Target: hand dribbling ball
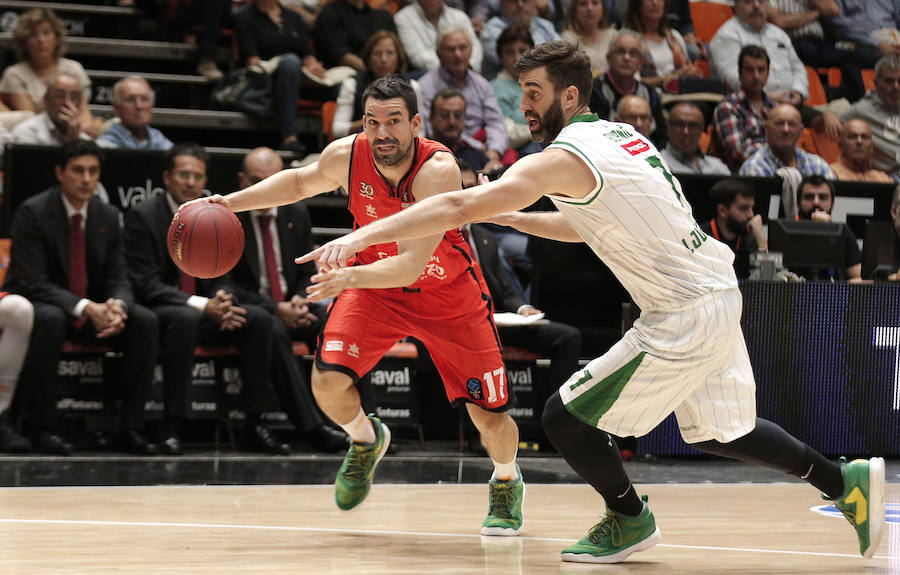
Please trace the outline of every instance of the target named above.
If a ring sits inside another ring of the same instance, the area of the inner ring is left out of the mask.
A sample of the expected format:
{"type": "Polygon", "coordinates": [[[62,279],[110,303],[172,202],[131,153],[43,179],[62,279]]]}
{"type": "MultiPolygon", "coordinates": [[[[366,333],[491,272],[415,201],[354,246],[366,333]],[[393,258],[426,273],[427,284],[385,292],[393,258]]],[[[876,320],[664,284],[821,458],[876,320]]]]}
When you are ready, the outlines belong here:
{"type": "Polygon", "coordinates": [[[230,271],[240,259],[244,246],[244,233],[241,223],[234,214],[222,204],[209,202],[196,202],[176,213],[170,225],[167,236],[167,245],[170,256],[178,268],[190,275],[201,279],[218,277],[230,271]]]}

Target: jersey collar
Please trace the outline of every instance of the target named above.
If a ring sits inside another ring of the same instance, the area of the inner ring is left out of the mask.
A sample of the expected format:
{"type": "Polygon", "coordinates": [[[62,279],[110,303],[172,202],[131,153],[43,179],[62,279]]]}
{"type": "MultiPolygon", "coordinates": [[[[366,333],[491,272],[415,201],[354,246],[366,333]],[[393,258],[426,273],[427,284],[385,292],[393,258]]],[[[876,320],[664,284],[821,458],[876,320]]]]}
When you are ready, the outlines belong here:
{"type": "Polygon", "coordinates": [[[581,114],[573,117],[567,124],[568,125],[577,122],[589,122],[598,121],[599,117],[597,113],[590,113],[586,114],[581,114]]]}

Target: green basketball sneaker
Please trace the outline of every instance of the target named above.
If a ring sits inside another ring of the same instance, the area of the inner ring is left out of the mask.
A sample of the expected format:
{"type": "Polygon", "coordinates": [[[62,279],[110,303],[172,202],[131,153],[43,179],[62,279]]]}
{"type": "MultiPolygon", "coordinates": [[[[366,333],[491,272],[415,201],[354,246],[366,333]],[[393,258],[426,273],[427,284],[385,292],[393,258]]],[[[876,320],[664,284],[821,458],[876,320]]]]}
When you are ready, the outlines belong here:
{"type": "Polygon", "coordinates": [[[481,534],[495,536],[517,536],[521,531],[523,523],[522,504],[525,492],[525,486],[520,468],[516,465],[517,478],[513,480],[506,481],[491,479],[489,483],[489,512],[482,525],[481,534]]]}
{"type": "Polygon", "coordinates": [[[655,523],[655,519],[647,503],[648,499],[646,495],[641,497],[644,503],[642,512],[637,516],[625,516],[608,509],[602,521],[589,530],[587,535],[576,543],[562,550],[562,561],[593,563],[614,563],[621,562],[633,553],[651,548],[661,539],[661,533],[655,523]]]}
{"type": "Polygon", "coordinates": [[[372,423],[376,433],[376,442],[368,444],[352,442],[337,475],[335,482],[335,498],[337,506],[341,509],[348,510],[353,508],[364,500],[370,489],[375,468],[386,452],[389,445],[391,436],[388,428],[374,414],[369,414],[368,418],[372,423]]]}
{"type": "Polygon", "coordinates": [[[871,558],[877,549],[885,524],[885,506],[884,502],[885,484],[885,466],[883,458],[875,457],[868,460],[859,459],[848,462],[841,457],[841,471],[844,482],[844,493],[834,501],[835,505],[855,529],[859,540],[860,552],[865,558],[871,558]]]}

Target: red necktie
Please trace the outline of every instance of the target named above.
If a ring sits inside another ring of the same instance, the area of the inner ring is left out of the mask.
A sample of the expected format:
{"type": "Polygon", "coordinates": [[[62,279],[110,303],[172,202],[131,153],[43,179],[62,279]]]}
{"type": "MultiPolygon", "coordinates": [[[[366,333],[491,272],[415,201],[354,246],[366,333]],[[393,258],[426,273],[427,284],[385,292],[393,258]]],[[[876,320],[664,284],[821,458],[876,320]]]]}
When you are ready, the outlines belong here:
{"type": "Polygon", "coordinates": [[[271,295],[274,301],[279,302],[284,301],[284,294],[282,289],[275,256],[272,237],[270,230],[270,223],[273,217],[268,215],[259,216],[259,222],[262,235],[264,256],[267,270],[267,274],[269,281],[271,295]]]}
{"type": "Polygon", "coordinates": [[[85,237],[82,225],[83,216],[79,213],[75,213],[71,217],[69,244],[69,266],[70,270],[69,284],[69,288],[72,293],[82,298],[86,297],[86,287],[87,283],[86,272],[85,245],[85,237]]]}
{"type": "Polygon", "coordinates": [[[194,295],[196,292],[196,278],[188,274],[183,271],[179,271],[180,277],[179,284],[180,290],[189,295],[194,295]]]}

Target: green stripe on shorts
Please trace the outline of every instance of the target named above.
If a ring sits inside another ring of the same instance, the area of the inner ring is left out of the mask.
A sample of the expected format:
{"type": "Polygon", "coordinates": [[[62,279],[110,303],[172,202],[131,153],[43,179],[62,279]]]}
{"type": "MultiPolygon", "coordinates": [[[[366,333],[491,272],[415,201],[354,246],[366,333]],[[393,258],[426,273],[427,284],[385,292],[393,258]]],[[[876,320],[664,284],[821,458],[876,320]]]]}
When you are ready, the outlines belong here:
{"type": "MultiPolygon", "coordinates": [[[[600,418],[612,407],[627,383],[640,364],[646,352],[642,352],[622,367],[565,404],[568,411],[578,419],[596,428],[600,418]]],[[[570,386],[570,390],[573,390],[591,379],[590,373],[585,369],[583,377],[570,386]]]]}

